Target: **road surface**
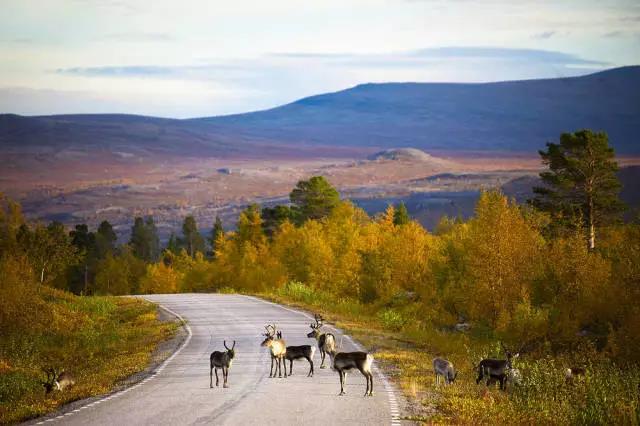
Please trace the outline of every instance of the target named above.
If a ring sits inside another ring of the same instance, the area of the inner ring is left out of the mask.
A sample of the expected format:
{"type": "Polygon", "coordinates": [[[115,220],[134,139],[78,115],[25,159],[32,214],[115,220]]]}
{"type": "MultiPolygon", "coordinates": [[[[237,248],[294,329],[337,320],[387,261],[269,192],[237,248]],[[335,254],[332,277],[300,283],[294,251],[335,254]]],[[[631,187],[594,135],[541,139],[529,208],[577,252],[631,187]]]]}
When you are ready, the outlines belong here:
{"type": "MultiPolygon", "coordinates": [[[[155,374],[139,384],[85,406],[52,417],[35,420],[49,424],[56,423],[72,425],[161,425],[165,424],[266,425],[382,425],[399,424],[396,396],[386,380],[376,368],[374,377],[375,397],[364,398],[365,380],[356,369],[347,375],[346,396],[339,396],[339,375],[329,368],[320,369],[320,353],[315,351],[315,376],[307,379],[308,365],[305,359],[294,362],[294,375],[288,378],[269,378],[270,356],[266,348],[260,347],[265,323],[275,323],[289,345],[315,344],[315,340],[306,337],[311,319],[304,313],[254,298],[236,295],[205,294],[145,295],[148,300],[158,303],[187,320],[190,335],[177,353],[161,366],[155,374]],[[225,338],[229,346],[236,339],[236,356],[229,374],[229,388],[222,389],[222,375],[220,388],[209,389],[209,355],[214,350],[222,350],[225,338]]],[[[342,342],[343,351],[359,350],[353,340],[336,333],[338,343],[342,342]]]]}

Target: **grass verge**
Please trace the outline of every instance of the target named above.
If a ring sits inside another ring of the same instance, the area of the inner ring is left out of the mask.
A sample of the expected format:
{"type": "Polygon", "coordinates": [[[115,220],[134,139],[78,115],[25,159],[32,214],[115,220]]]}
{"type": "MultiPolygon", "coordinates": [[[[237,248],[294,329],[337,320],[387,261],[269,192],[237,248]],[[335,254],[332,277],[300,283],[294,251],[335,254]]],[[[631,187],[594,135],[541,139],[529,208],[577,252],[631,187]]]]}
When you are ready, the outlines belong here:
{"type": "Polygon", "coordinates": [[[65,403],[109,392],[121,380],[146,368],[153,351],[159,343],[171,337],[179,326],[177,322],[159,322],[156,306],[141,299],[109,297],[80,297],[48,288],[41,288],[38,293],[39,303],[48,310],[46,326],[20,327],[4,332],[0,344],[0,424],[14,423],[53,411],[65,403]],[[40,381],[46,379],[42,369],[51,367],[59,368],[70,372],[76,377],[76,385],[63,392],[52,392],[46,395],[40,381]]]}
{"type": "Polygon", "coordinates": [[[479,330],[470,334],[437,329],[431,324],[421,321],[417,309],[408,301],[400,301],[394,306],[382,306],[365,305],[349,299],[334,297],[314,290],[300,283],[292,282],[274,293],[258,295],[272,301],[320,313],[371,350],[392,381],[398,385],[410,403],[406,419],[432,424],[640,424],[640,368],[636,365],[616,365],[600,353],[586,347],[561,356],[525,354],[515,365],[522,374],[521,384],[508,387],[506,392],[476,384],[476,370],[474,365],[484,356],[502,357],[499,343],[479,330]],[[454,386],[435,386],[431,360],[436,356],[443,356],[452,361],[460,372],[454,386]],[[569,383],[564,379],[564,368],[577,365],[586,366],[587,376],[569,383]]]}

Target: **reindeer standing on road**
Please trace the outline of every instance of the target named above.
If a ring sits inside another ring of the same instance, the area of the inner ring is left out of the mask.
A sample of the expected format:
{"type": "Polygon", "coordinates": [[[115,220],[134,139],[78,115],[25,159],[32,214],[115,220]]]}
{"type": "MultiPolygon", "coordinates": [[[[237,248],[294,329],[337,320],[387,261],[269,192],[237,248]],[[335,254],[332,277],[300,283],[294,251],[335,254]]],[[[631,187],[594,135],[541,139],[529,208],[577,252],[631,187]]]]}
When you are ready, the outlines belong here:
{"type": "Polygon", "coordinates": [[[344,386],[346,382],[346,375],[347,371],[355,368],[359,370],[366,379],[366,387],[365,396],[373,396],[373,375],[371,369],[374,358],[371,354],[364,352],[341,352],[337,353],[330,353],[332,368],[339,373],[341,390],[339,395],[345,395],[344,386]]]}
{"type": "Polygon", "coordinates": [[[218,368],[222,369],[223,379],[223,388],[228,388],[228,373],[235,355],[235,339],[233,342],[232,348],[228,348],[225,340],[223,343],[226,351],[215,351],[210,354],[210,388],[213,388],[212,379],[212,374],[215,369],[216,383],[216,387],[219,386],[218,368]]]}
{"type": "Polygon", "coordinates": [[[335,336],[331,333],[322,333],[320,330],[323,325],[324,319],[320,316],[316,314],[315,317],[315,324],[310,324],[312,331],[306,335],[309,338],[316,338],[318,346],[321,356],[321,364],[320,369],[325,368],[324,364],[326,355],[327,354],[331,355],[336,353],[336,343],[335,336]]]}
{"type": "Polygon", "coordinates": [[[278,373],[278,377],[282,377],[282,364],[285,364],[284,375],[285,379],[287,376],[285,357],[287,348],[285,340],[281,336],[281,332],[276,336],[277,330],[275,324],[273,325],[266,325],[265,328],[267,331],[264,335],[265,339],[261,344],[262,347],[269,347],[271,354],[271,365],[269,378],[275,377],[275,372],[273,371],[274,363],[276,361],[276,370],[278,373]]]}

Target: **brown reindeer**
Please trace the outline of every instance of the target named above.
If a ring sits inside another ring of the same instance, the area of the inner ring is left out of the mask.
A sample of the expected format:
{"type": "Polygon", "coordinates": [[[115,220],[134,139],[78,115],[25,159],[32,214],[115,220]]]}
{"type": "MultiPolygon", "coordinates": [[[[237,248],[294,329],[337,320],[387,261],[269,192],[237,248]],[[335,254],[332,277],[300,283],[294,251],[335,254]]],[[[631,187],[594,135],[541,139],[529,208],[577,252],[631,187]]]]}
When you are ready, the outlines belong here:
{"type": "Polygon", "coordinates": [[[306,335],[309,338],[316,338],[318,346],[321,356],[321,364],[320,369],[325,368],[324,364],[326,355],[327,354],[331,355],[336,353],[336,343],[335,336],[331,333],[322,333],[320,330],[324,323],[324,319],[320,316],[316,314],[315,317],[315,324],[310,324],[312,331],[306,335]]]}
{"type": "Polygon", "coordinates": [[[47,376],[46,381],[40,381],[45,389],[45,393],[49,393],[54,390],[63,391],[68,388],[75,384],[75,379],[72,374],[64,371],[60,372],[53,368],[43,369],[47,376]]]}
{"type": "Polygon", "coordinates": [[[278,377],[282,377],[282,364],[285,364],[284,377],[287,378],[287,374],[285,361],[286,349],[286,343],[279,332],[277,336],[276,335],[277,330],[275,324],[265,326],[266,331],[268,332],[264,333],[265,339],[261,344],[262,347],[269,347],[271,354],[271,361],[270,378],[275,377],[275,372],[273,371],[274,363],[276,361],[276,370],[278,373],[278,377]]]}

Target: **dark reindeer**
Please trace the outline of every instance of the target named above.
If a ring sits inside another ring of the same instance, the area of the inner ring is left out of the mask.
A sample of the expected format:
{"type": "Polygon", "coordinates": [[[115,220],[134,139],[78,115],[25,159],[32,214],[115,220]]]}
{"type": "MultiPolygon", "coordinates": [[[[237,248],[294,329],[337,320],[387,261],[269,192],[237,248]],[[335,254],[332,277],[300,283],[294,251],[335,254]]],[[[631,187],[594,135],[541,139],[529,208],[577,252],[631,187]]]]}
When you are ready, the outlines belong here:
{"type": "Polygon", "coordinates": [[[364,352],[341,352],[334,355],[333,351],[330,355],[333,369],[339,373],[341,390],[339,395],[345,395],[344,387],[346,380],[346,372],[354,368],[359,370],[366,379],[366,387],[365,396],[373,396],[373,375],[371,371],[372,364],[374,359],[371,354],[364,352]]]}
{"type": "MultiPolygon", "coordinates": [[[[289,375],[292,376],[292,369],[293,361],[304,358],[309,362],[310,369],[306,377],[313,377],[314,372],[314,368],[313,357],[315,353],[316,348],[312,346],[308,345],[303,345],[299,346],[287,346],[286,348],[285,359],[290,361],[290,368],[289,375]]],[[[286,369],[286,362],[285,364],[285,371],[286,369]]]]}
{"type": "Polygon", "coordinates": [[[271,365],[269,378],[276,376],[273,370],[274,362],[276,362],[276,370],[278,373],[278,377],[282,377],[282,364],[285,364],[284,373],[284,377],[287,378],[286,364],[284,359],[287,351],[286,343],[282,336],[281,332],[278,332],[276,337],[276,324],[264,326],[267,332],[263,334],[265,336],[265,340],[261,344],[262,347],[267,347],[270,349],[271,357],[271,365]]]}
{"type": "Polygon", "coordinates": [[[218,368],[222,369],[223,379],[223,388],[228,388],[228,373],[235,355],[235,347],[236,343],[234,339],[232,348],[227,348],[226,339],[223,343],[226,351],[215,351],[210,354],[210,388],[213,388],[212,377],[214,371],[215,371],[216,381],[216,387],[219,386],[218,368]]]}
{"type": "Polygon", "coordinates": [[[321,364],[320,369],[325,368],[324,364],[325,360],[326,354],[336,354],[336,343],[335,336],[331,333],[322,333],[320,330],[323,325],[324,319],[320,316],[316,314],[315,317],[315,324],[310,324],[312,331],[306,335],[309,338],[316,338],[318,346],[321,356],[321,364]]]}
{"type": "Polygon", "coordinates": [[[478,366],[478,377],[476,380],[477,385],[483,378],[487,377],[487,387],[490,383],[499,382],[501,391],[505,389],[505,383],[510,376],[511,371],[513,368],[512,363],[512,359],[516,358],[520,355],[517,352],[514,356],[501,342],[501,345],[505,353],[507,358],[506,360],[490,359],[482,359],[478,366]]]}
{"type": "Polygon", "coordinates": [[[53,368],[43,369],[44,373],[46,373],[47,377],[46,381],[40,381],[45,389],[45,393],[49,393],[54,390],[63,391],[71,386],[75,385],[75,379],[72,374],[64,371],[60,372],[53,368]]]}

